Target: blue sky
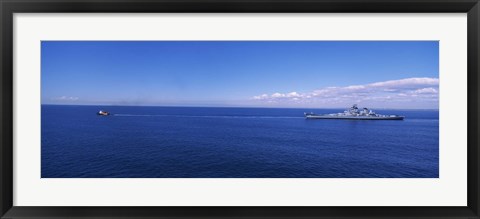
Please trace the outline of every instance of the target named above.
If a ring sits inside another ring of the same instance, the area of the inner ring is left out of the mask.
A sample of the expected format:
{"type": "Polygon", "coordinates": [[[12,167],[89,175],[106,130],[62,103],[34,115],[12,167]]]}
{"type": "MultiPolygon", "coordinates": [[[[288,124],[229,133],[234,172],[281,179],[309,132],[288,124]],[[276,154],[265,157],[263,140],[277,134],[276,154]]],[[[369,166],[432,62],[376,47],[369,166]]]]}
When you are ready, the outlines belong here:
{"type": "Polygon", "coordinates": [[[438,108],[439,43],[434,41],[176,41],[43,41],[41,74],[42,104],[117,105],[201,106],[303,107],[320,108],[347,107],[355,102],[365,107],[390,108],[438,108]]]}

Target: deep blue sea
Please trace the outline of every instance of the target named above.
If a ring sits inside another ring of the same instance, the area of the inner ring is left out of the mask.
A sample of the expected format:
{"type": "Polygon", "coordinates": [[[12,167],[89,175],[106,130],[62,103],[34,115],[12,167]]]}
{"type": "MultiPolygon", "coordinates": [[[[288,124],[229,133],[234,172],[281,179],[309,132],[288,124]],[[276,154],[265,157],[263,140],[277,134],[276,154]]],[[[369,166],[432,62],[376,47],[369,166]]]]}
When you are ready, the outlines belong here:
{"type": "Polygon", "coordinates": [[[245,108],[176,107],[98,106],[72,106],[42,105],[41,174],[43,178],[437,178],[439,174],[439,128],[438,111],[428,110],[374,110],[378,113],[403,115],[407,118],[403,121],[310,120],[303,119],[303,112],[328,113],[343,112],[344,109],[293,109],[245,108]],[[105,110],[115,114],[112,116],[96,116],[98,110],[105,110]]]}

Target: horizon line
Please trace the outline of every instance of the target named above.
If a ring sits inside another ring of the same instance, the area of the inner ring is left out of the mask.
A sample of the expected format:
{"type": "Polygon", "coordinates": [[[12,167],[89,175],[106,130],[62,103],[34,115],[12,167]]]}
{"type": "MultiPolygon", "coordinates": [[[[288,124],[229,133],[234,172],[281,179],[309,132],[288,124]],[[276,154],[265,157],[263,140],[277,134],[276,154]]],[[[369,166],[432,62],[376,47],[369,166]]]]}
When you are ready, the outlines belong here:
{"type": "MultiPolygon", "coordinates": [[[[62,106],[87,106],[110,107],[174,107],[197,108],[254,108],[277,109],[345,109],[349,107],[273,107],[251,106],[199,106],[165,105],[114,105],[102,104],[98,105],[86,104],[43,104],[42,102],[41,106],[45,105],[62,106]]],[[[382,108],[374,107],[371,109],[390,110],[424,110],[439,111],[439,108],[382,108]]]]}

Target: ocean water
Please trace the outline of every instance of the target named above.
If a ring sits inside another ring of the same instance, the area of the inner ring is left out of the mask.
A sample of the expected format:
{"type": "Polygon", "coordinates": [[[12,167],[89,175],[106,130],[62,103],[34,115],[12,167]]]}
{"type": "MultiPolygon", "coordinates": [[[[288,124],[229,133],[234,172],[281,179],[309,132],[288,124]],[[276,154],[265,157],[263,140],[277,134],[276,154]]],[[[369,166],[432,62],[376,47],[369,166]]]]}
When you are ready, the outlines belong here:
{"type": "Polygon", "coordinates": [[[340,112],[345,109],[288,109],[240,108],[164,107],[98,106],[72,106],[42,105],[41,121],[41,178],[437,178],[439,174],[439,126],[438,111],[420,110],[376,110],[377,113],[406,115],[405,121],[306,120],[303,116],[303,112],[328,113],[340,112]],[[98,110],[105,110],[115,114],[112,116],[96,116],[98,110]]]}

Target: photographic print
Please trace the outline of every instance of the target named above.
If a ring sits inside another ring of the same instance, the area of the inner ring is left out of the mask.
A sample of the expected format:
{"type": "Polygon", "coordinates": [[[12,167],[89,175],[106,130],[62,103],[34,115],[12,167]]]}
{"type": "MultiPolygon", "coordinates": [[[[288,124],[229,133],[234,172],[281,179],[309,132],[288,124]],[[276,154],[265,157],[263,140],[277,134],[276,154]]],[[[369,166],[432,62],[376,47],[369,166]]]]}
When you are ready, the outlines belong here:
{"type": "Polygon", "coordinates": [[[41,178],[439,178],[439,41],[41,41],[41,178]]]}

